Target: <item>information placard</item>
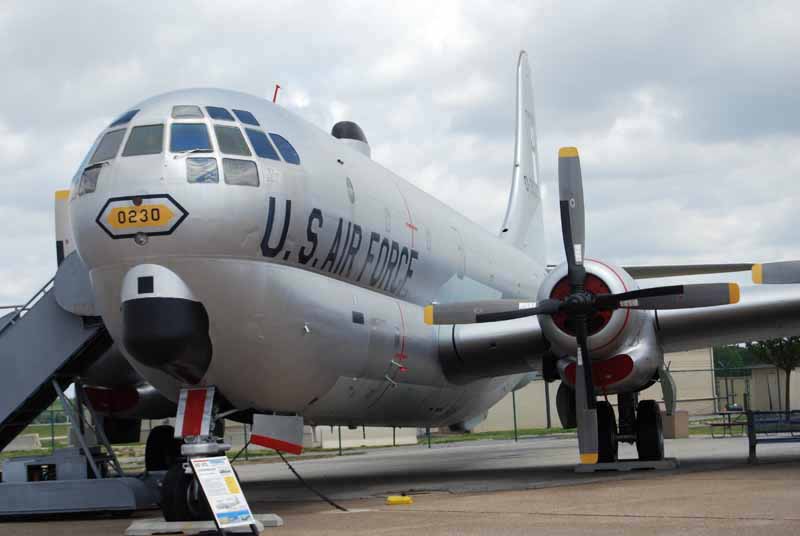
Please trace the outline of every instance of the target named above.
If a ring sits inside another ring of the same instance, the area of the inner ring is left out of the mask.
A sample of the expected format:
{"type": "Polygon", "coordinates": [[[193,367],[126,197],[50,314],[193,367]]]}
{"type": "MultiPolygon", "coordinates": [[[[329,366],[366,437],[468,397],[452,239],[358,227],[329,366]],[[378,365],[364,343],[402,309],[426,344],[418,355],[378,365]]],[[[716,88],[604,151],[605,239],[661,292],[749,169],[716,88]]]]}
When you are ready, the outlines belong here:
{"type": "Polygon", "coordinates": [[[190,459],[194,472],[205,494],[218,525],[222,529],[240,526],[246,526],[256,523],[254,518],[234,472],[226,456],[190,459]]]}

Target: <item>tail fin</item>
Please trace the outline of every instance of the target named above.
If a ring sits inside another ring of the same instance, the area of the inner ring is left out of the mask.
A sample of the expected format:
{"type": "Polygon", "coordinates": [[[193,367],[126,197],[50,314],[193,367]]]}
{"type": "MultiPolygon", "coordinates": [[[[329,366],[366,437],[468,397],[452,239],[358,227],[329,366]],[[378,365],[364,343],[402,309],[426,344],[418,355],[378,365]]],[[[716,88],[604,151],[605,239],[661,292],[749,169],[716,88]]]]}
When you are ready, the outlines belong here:
{"type": "Polygon", "coordinates": [[[541,187],[538,166],[538,156],[531,75],[526,52],[521,51],[517,68],[517,93],[516,136],[512,185],[507,209],[501,232],[501,239],[506,241],[532,258],[536,264],[544,268],[546,264],[542,207],[541,187]]]}

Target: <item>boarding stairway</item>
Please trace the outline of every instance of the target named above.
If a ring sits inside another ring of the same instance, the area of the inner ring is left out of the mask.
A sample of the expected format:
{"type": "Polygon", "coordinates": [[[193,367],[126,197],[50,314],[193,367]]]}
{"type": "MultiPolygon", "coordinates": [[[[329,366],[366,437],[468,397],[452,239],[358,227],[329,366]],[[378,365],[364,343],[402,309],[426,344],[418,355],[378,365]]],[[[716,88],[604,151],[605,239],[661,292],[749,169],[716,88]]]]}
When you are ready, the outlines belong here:
{"type": "Polygon", "coordinates": [[[35,418],[55,401],[57,396],[56,383],[61,391],[111,347],[112,341],[100,318],[78,316],[63,309],[56,301],[53,278],[46,284],[24,305],[0,318],[0,451],[4,448],[32,422],[35,418]]]}

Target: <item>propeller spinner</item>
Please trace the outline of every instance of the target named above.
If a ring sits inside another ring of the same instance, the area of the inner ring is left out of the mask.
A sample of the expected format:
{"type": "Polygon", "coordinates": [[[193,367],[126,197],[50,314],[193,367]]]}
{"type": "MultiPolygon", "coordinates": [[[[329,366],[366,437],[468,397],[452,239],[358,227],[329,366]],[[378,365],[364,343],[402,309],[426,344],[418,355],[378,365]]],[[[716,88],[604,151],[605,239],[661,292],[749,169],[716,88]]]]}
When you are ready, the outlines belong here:
{"type": "Polygon", "coordinates": [[[574,327],[574,336],[577,342],[576,359],[576,403],[580,460],[584,464],[593,464],[598,462],[598,426],[591,360],[588,348],[588,319],[598,311],[622,309],[672,309],[702,307],[737,303],[739,299],[739,287],[734,283],[679,285],[642,289],[616,294],[595,294],[585,289],[587,273],[584,267],[585,237],[585,213],[580,163],[577,149],[571,146],[559,149],[559,198],[562,234],[567,262],[567,276],[570,286],[569,293],[561,299],[546,299],[538,302],[509,299],[428,305],[425,309],[425,322],[434,325],[462,324],[501,321],[537,315],[566,314],[574,327]]]}

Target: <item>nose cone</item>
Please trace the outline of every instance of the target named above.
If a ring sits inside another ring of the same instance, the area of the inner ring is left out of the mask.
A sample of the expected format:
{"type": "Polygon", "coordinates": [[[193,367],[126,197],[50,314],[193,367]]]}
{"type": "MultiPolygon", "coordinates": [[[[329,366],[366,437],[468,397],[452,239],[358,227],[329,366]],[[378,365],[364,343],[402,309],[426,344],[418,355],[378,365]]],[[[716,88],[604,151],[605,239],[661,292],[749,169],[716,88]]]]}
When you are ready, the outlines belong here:
{"type": "Polygon", "coordinates": [[[178,275],[163,266],[155,265],[139,265],[130,270],[124,278],[122,290],[123,344],[128,354],[143,365],[163,371],[187,384],[196,384],[202,379],[209,367],[212,355],[212,346],[209,334],[209,320],[207,312],[202,303],[196,300],[191,292],[178,275]]]}

